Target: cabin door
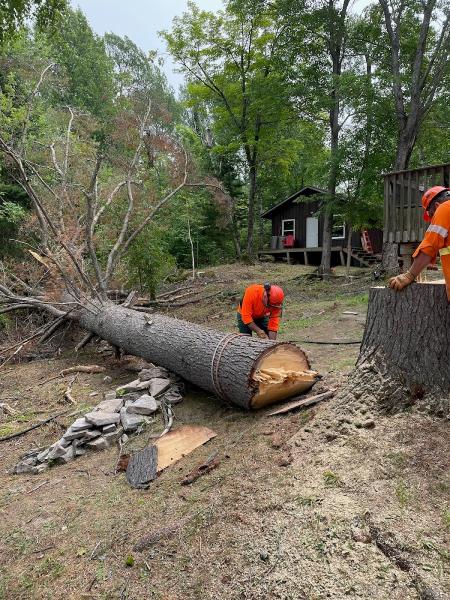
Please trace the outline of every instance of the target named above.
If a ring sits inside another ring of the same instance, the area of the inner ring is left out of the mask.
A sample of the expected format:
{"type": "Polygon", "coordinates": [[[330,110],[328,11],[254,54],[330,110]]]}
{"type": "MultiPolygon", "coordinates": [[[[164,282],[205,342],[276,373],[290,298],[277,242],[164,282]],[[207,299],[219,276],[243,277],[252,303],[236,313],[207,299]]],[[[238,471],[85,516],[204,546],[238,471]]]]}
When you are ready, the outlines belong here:
{"type": "Polygon", "coordinates": [[[318,218],[312,217],[307,217],[306,222],[306,248],[316,248],[319,246],[318,237],[318,218]]]}

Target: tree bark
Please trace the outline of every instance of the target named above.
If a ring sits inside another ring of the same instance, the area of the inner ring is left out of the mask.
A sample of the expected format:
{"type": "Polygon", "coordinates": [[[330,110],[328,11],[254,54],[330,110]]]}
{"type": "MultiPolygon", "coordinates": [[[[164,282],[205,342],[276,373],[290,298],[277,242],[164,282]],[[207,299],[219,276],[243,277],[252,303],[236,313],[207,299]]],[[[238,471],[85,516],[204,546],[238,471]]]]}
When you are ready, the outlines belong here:
{"type": "Polygon", "coordinates": [[[256,164],[250,164],[249,175],[248,211],[247,236],[247,254],[249,258],[253,258],[254,252],[254,222],[255,204],[256,196],[257,174],[256,164]]]}
{"type": "Polygon", "coordinates": [[[245,408],[259,408],[309,389],[315,383],[317,374],[310,370],[309,362],[304,352],[294,344],[265,341],[238,334],[227,334],[199,325],[157,314],[145,315],[134,310],[111,304],[107,304],[98,308],[98,312],[84,311],[70,315],[83,327],[128,353],[142,357],[168,369],[205,390],[245,408]]]}
{"type": "Polygon", "coordinates": [[[362,406],[377,407],[389,412],[394,412],[413,405],[437,415],[446,417],[450,415],[450,314],[450,304],[447,300],[445,285],[438,284],[414,284],[400,292],[378,287],[370,290],[367,320],[359,358],[346,386],[339,396],[338,403],[351,412],[358,412],[362,406]]]}

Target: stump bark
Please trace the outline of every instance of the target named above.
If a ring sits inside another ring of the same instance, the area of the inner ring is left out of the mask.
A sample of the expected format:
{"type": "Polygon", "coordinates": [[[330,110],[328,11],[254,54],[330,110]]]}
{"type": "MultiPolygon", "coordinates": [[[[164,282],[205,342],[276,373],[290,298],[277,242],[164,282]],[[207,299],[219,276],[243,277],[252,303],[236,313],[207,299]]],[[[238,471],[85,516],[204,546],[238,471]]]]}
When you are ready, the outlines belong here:
{"type": "Polygon", "coordinates": [[[245,408],[259,408],[307,390],[315,383],[318,374],[312,370],[305,352],[293,344],[261,340],[238,334],[227,334],[196,324],[158,314],[147,315],[113,304],[107,304],[99,307],[96,311],[88,310],[71,314],[81,326],[128,353],[139,356],[166,368],[204,389],[245,408]]]}
{"type": "Polygon", "coordinates": [[[408,406],[415,405],[439,416],[450,416],[450,309],[444,284],[412,284],[400,293],[384,287],[371,288],[369,295],[369,304],[365,330],[356,367],[338,398],[340,405],[378,405],[388,411],[400,410],[408,406]]]}

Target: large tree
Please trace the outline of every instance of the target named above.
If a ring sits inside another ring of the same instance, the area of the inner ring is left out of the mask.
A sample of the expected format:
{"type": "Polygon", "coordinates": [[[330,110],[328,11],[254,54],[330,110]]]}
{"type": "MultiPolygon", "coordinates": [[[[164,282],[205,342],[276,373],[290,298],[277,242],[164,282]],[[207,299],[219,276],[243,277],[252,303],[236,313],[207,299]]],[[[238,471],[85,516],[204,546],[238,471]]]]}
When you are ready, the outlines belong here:
{"type": "Polygon", "coordinates": [[[407,168],[421,127],[437,98],[448,86],[448,79],[450,60],[450,26],[449,19],[450,13],[448,5],[437,0],[424,0],[420,2],[388,2],[388,0],[379,0],[384,16],[385,35],[390,51],[391,84],[397,122],[398,138],[394,168],[400,170],[407,168]]]}
{"type": "Polygon", "coordinates": [[[214,14],[199,10],[194,4],[190,2],[188,12],[175,20],[171,31],[164,34],[170,52],[188,78],[188,94],[192,105],[206,103],[214,118],[214,128],[221,131],[223,143],[215,149],[225,154],[233,152],[241,159],[248,181],[247,240],[247,252],[250,257],[254,254],[254,230],[256,207],[258,175],[262,159],[261,147],[285,120],[293,118],[290,93],[281,64],[289,60],[289,52],[293,51],[289,43],[290,34],[287,21],[278,14],[273,5],[265,0],[235,0],[227,3],[226,11],[214,14]]]}

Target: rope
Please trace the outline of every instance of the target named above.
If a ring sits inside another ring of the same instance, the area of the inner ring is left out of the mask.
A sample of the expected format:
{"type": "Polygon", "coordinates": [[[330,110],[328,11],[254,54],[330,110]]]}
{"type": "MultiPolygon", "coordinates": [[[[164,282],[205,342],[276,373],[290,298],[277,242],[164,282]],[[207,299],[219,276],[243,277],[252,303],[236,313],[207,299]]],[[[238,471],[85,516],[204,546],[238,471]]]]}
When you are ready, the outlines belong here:
{"type": "Polygon", "coordinates": [[[218,343],[214,351],[211,364],[211,378],[214,389],[218,396],[223,399],[226,399],[226,396],[222,388],[219,377],[219,372],[220,362],[224,352],[229,343],[234,339],[245,334],[237,333],[232,333],[224,336],[218,343]]]}

